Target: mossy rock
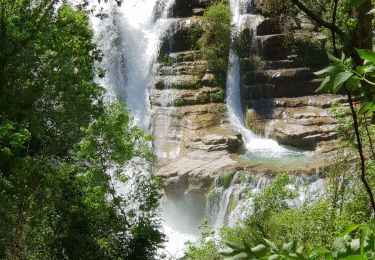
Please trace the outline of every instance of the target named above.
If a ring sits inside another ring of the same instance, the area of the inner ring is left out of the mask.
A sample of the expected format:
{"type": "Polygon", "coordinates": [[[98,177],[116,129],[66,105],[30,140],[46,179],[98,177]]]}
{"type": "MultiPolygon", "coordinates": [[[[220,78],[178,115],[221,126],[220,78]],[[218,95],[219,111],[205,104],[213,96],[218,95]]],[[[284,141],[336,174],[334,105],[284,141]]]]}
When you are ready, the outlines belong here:
{"type": "Polygon", "coordinates": [[[191,90],[195,90],[201,88],[201,86],[199,82],[178,82],[180,83],[175,83],[170,86],[170,88],[174,89],[178,89],[183,90],[181,89],[191,90]]]}
{"type": "Polygon", "coordinates": [[[172,66],[175,62],[174,58],[167,54],[163,54],[159,55],[159,56],[157,60],[158,62],[163,64],[164,65],[172,66]]]}
{"type": "Polygon", "coordinates": [[[198,104],[205,104],[210,103],[210,94],[206,93],[200,93],[197,97],[196,99],[198,104]]]}
{"type": "Polygon", "coordinates": [[[171,53],[169,56],[173,58],[175,62],[185,62],[201,60],[202,59],[202,55],[201,55],[200,51],[187,51],[183,52],[171,53]]]}
{"type": "Polygon", "coordinates": [[[186,106],[187,104],[186,100],[182,99],[183,98],[179,98],[177,99],[173,102],[173,106],[178,107],[186,106]]]}
{"type": "Polygon", "coordinates": [[[220,91],[218,92],[212,93],[211,92],[209,96],[211,104],[212,103],[224,103],[225,101],[225,93],[224,91],[220,91]]]}
{"type": "Polygon", "coordinates": [[[255,114],[248,111],[245,114],[244,122],[245,126],[249,129],[254,133],[260,135],[264,135],[265,131],[265,123],[264,121],[259,119],[255,114]]]}
{"type": "Polygon", "coordinates": [[[220,186],[225,188],[225,189],[229,188],[230,185],[233,179],[234,175],[234,173],[228,173],[220,175],[218,182],[219,181],[220,186]]]}

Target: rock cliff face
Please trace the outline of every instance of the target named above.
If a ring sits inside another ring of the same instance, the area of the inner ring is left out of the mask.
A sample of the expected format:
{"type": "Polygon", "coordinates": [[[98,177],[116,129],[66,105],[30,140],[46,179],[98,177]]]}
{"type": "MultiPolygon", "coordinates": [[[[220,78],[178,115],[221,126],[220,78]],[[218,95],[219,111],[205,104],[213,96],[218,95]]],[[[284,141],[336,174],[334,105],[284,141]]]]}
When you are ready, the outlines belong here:
{"type": "Polygon", "coordinates": [[[231,154],[236,152],[242,144],[241,135],[233,130],[226,120],[225,94],[223,89],[214,84],[214,76],[208,71],[206,62],[201,60],[197,51],[189,49],[180,49],[182,51],[171,53],[172,60],[160,61],[157,67],[157,76],[153,87],[150,93],[151,104],[153,109],[152,122],[155,140],[154,145],[159,157],[159,168],[157,174],[163,178],[168,193],[203,191],[212,176],[225,167],[235,165],[236,161],[231,158],[231,154]]]}
{"type": "MultiPolygon", "coordinates": [[[[281,144],[293,146],[301,149],[315,151],[322,153],[331,151],[334,146],[333,142],[336,137],[336,120],[330,112],[330,107],[333,102],[345,103],[345,99],[341,96],[325,95],[316,95],[315,90],[320,82],[313,73],[327,64],[324,51],[319,45],[324,43],[325,39],[322,35],[312,35],[315,39],[316,45],[309,45],[304,42],[296,42],[292,33],[310,25],[292,18],[274,15],[265,18],[257,27],[255,32],[256,46],[243,54],[242,59],[242,96],[245,107],[245,125],[256,133],[267,136],[277,141],[281,144]],[[282,22],[287,20],[289,24],[288,32],[284,30],[282,22]]],[[[261,1],[255,1],[255,10],[263,10],[261,1]]],[[[249,32],[244,31],[244,35],[249,32]]]]}
{"type": "MultiPolygon", "coordinates": [[[[157,173],[164,181],[167,193],[181,194],[203,192],[214,176],[221,172],[245,169],[274,173],[281,170],[308,174],[324,164],[321,159],[313,160],[310,165],[298,165],[279,168],[274,165],[259,166],[251,162],[242,162],[237,153],[243,142],[240,134],[233,130],[227,119],[227,113],[225,103],[225,90],[215,84],[214,75],[208,70],[206,61],[202,60],[196,41],[201,24],[200,17],[211,1],[207,0],[176,0],[170,30],[164,42],[155,71],[157,76],[150,92],[150,99],[153,113],[152,126],[155,139],[154,146],[159,158],[159,163],[157,173]]],[[[315,151],[316,154],[332,151],[335,137],[336,120],[330,113],[329,108],[333,101],[344,103],[345,99],[341,96],[323,95],[315,95],[314,91],[319,83],[312,73],[325,64],[323,52],[317,51],[313,54],[315,58],[307,63],[306,59],[284,44],[287,36],[280,28],[279,17],[265,17],[254,31],[249,30],[252,21],[245,21],[242,30],[244,44],[241,59],[241,92],[245,118],[245,125],[254,132],[275,139],[281,144],[290,145],[300,149],[315,151]]]]}

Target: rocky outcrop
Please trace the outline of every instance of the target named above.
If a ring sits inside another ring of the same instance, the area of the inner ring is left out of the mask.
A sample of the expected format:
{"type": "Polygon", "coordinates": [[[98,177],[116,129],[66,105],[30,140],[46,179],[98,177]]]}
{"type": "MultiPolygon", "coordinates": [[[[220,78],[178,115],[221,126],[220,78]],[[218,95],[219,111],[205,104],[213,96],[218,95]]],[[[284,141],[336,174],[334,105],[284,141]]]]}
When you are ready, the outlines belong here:
{"type": "Polygon", "coordinates": [[[281,98],[257,100],[252,100],[251,107],[246,110],[246,125],[255,132],[265,135],[276,140],[281,144],[293,146],[306,150],[316,150],[321,153],[331,151],[330,147],[334,147],[332,143],[336,137],[336,131],[337,123],[335,117],[330,111],[330,107],[332,103],[343,103],[347,100],[343,96],[327,95],[321,95],[317,96],[306,96],[294,98],[281,98]]]}
{"type": "MultiPolygon", "coordinates": [[[[330,104],[334,101],[344,103],[345,99],[341,96],[325,95],[317,96],[314,91],[320,82],[313,73],[326,63],[322,51],[313,49],[312,59],[308,59],[300,53],[298,48],[310,51],[309,46],[287,46],[286,42],[292,40],[291,35],[283,31],[281,22],[289,18],[289,29],[296,30],[301,29],[301,23],[291,18],[273,14],[269,17],[255,16],[244,17],[241,29],[243,40],[243,48],[241,52],[241,93],[244,109],[246,126],[256,133],[267,136],[283,144],[314,152],[293,162],[265,163],[248,158],[238,152],[243,143],[242,137],[228,122],[225,101],[225,91],[217,85],[214,75],[207,69],[207,62],[202,59],[197,47],[197,41],[202,33],[200,16],[212,1],[208,0],[177,0],[173,12],[170,29],[163,43],[161,52],[155,70],[157,76],[150,92],[150,101],[152,108],[152,126],[155,139],[154,146],[159,159],[156,174],[162,178],[167,194],[179,196],[185,194],[203,194],[215,177],[219,174],[241,170],[253,173],[263,172],[269,174],[276,174],[281,171],[297,174],[313,174],[326,163],[320,154],[329,152],[334,149],[336,121],[334,117],[329,111],[330,104]]],[[[317,41],[324,42],[324,38],[315,34],[317,41]]],[[[262,10],[261,1],[254,1],[260,5],[255,10],[262,10]]]]}
{"type": "Polygon", "coordinates": [[[191,131],[185,135],[184,141],[185,141],[183,155],[173,160],[169,160],[166,164],[161,166],[156,173],[159,176],[164,180],[165,188],[168,193],[177,195],[195,193],[203,194],[205,190],[213,179],[224,169],[237,164],[237,160],[233,159],[230,153],[237,151],[242,144],[241,135],[231,129],[229,125],[223,126],[217,125],[210,128],[204,128],[199,131],[191,131]]]}
{"type": "Polygon", "coordinates": [[[176,18],[172,20],[165,40],[162,49],[173,53],[178,52],[186,51],[194,49],[197,47],[197,40],[202,33],[201,28],[201,19],[198,17],[189,17],[187,18],[176,18]]]}
{"type": "Polygon", "coordinates": [[[198,190],[201,194],[213,178],[224,168],[234,165],[238,162],[230,157],[242,146],[242,137],[225,121],[226,115],[226,107],[224,103],[225,95],[224,90],[216,84],[215,77],[207,68],[206,62],[201,60],[199,54],[194,50],[168,54],[174,60],[162,59],[156,67],[157,73],[154,84],[150,92],[150,98],[153,114],[152,118],[153,134],[155,138],[154,145],[159,161],[156,174],[163,179],[167,193],[176,195],[196,193],[198,190]]]}
{"type": "Polygon", "coordinates": [[[292,146],[301,149],[315,151],[320,153],[332,150],[333,142],[336,137],[336,120],[329,110],[332,103],[336,102],[345,103],[345,97],[333,95],[317,95],[316,91],[321,81],[312,73],[326,65],[326,59],[319,42],[323,43],[324,39],[319,35],[313,35],[318,45],[311,46],[295,41],[293,31],[301,29],[301,23],[291,17],[286,17],[282,15],[268,14],[262,5],[262,1],[254,1],[256,10],[271,17],[263,19],[256,27],[255,31],[256,46],[244,53],[241,59],[241,75],[242,97],[245,108],[246,126],[256,133],[264,135],[277,141],[281,144],[292,146]],[[289,22],[289,34],[283,30],[285,19],[289,22]]]}

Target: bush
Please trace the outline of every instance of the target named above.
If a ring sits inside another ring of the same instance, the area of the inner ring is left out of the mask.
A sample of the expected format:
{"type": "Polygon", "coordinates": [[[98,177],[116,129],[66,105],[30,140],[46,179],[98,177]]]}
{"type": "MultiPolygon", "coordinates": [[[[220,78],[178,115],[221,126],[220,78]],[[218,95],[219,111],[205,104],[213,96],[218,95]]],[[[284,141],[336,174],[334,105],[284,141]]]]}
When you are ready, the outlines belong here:
{"type": "Polygon", "coordinates": [[[186,105],[186,101],[183,99],[181,98],[179,98],[175,100],[173,104],[175,107],[179,107],[184,106],[186,105]]]}
{"type": "Polygon", "coordinates": [[[224,85],[225,83],[229,59],[229,51],[231,47],[231,13],[230,9],[226,4],[219,2],[209,7],[203,15],[202,22],[203,33],[198,42],[203,58],[207,60],[209,69],[214,73],[218,83],[224,85]]]}
{"type": "Polygon", "coordinates": [[[225,99],[225,92],[223,91],[218,91],[220,92],[212,93],[210,95],[210,102],[213,103],[224,103],[225,99]]]}

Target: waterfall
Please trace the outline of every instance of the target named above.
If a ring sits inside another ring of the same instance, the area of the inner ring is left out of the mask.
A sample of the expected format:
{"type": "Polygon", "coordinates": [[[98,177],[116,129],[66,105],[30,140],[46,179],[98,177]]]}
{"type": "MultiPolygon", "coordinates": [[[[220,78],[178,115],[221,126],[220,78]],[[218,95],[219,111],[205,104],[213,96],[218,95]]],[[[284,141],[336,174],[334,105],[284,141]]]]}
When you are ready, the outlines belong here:
{"type": "Polygon", "coordinates": [[[235,173],[228,187],[220,187],[216,192],[218,193],[219,201],[217,216],[214,227],[215,229],[219,229],[220,227],[224,226],[226,216],[227,216],[228,207],[230,202],[231,196],[234,188],[234,184],[235,184],[238,178],[238,173],[235,173]]]}
{"type": "MultiPolygon", "coordinates": [[[[228,110],[229,120],[235,130],[241,133],[247,150],[254,151],[263,151],[267,153],[267,156],[277,155],[289,151],[282,147],[275,141],[257,136],[244,126],[243,119],[243,111],[241,99],[241,94],[240,63],[240,59],[238,54],[234,48],[231,48],[229,56],[229,65],[226,84],[227,94],[226,104],[228,110]]],[[[256,27],[262,18],[256,15],[245,13],[248,5],[246,0],[230,0],[230,5],[232,13],[232,23],[233,27],[232,36],[232,41],[234,42],[241,32],[241,27],[246,20],[253,20],[252,27],[255,32],[256,27]]]]}
{"type": "MultiPolygon", "coordinates": [[[[273,178],[264,174],[253,174],[241,172],[236,172],[229,185],[222,181],[223,176],[218,176],[215,181],[214,185],[211,189],[207,196],[206,209],[206,215],[211,225],[218,231],[225,226],[235,226],[239,221],[243,221],[253,213],[253,197],[263,192],[266,187],[272,183],[273,178]]],[[[295,192],[296,196],[287,202],[291,208],[296,208],[302,205],[303,203],[316,201],[323,194],[324,181],[317,175],[311,176],[289,176],[289,184],[285,187],[289,190],[295,192]]]]}
{"type": "Polygon", "coordinates": [[[153,65],[159,53],[159,49],[161,41],[166,33],[169,26],[168,14],[175,0],[126,0],[119,6],[112,1],[105,3],[92,4],[91,9],[101,13],[90,17],[99,46],[103,53],[103,61],[99,64],[104,67],[106,74],[104,78],[98,80],[101,85],[105,87],[109,94],[109,99],[118,99],[125,102],[129,111],[133,117],[135,124],[144,128],[148,129],[150,125],[150,112],[149,89],[153,81],[153,65]],[[100,19],[104,16],[107,19],[100,19]]]}
{"type": "MultiPolygon", "coordinates": [[[[154,65],[159,53],[161,42],[167,33],[171,20],[167,18],[175,0],[124,0],[120,6],[113,1],[90,1],[87,7],[96,42],[103,55],[101,61],[97,63],[97,68],[104,68],[104,77],[97,77],[97,83],[106,89],[105,97],[108,102],[119,100],[125,102],[128,110],[132,116],[135,124],[149,131],[151,113],[149,97],[149,90],[154,81],[154,65]]],[[[113,169],[109,173],[112,178],[111,184],[117,193],[127,198],[138,198],[142,203],[142,199],[137,192],[137,181],[151,181],[149,169],[145,169],[141,162],[135,162],[124,170],[130,178],[127,183],[118,182],[113,176],[113,169]]],[[[163,220],[163,228],[168,240],[165,244],[165,249],[160,254],[166,254],[172,258],[182,256],[186,241],[193,240],[196,236],[179,232],[163,220]]],[[[130,210],[136,213],[141,212],[138,208],[141,204],[136,200],[132,200],[125,210],[130,210]]],[[[69,3],[74,6],[80,4],[80,0],[70,0],[69,3]]],[[[161,104],[165,109],[169,104],[161,104]]],[[[164,95],[170,95],[168,89],[164,95]]],[[[165,128],[165,132],[170,131],[165,128]]]]}

